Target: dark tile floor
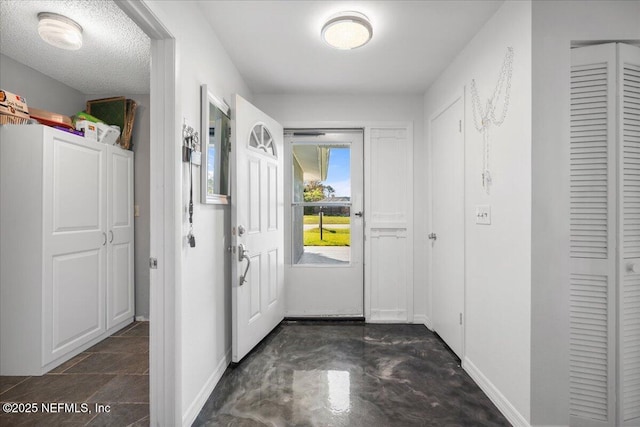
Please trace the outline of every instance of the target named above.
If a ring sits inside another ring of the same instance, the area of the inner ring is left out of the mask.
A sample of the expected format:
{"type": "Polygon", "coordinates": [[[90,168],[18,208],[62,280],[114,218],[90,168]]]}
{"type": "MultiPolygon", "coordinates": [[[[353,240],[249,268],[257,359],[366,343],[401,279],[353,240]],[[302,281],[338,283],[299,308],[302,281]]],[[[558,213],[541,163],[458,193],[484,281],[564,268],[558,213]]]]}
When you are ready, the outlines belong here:
{"type": "Polygon", "coordinates": [[[377,325],[352,322],[341,324],[330,322],[284,322],[239,364],[228,369],[195,421],[194,426],[364,426],[368,427],[399,426],[510,426],[508,422],[479,388],[461,368],[458,361],[435,335],[421,325],[377,325]]]}
{"type": "Polygon", "coordinates": [[[8,413],[4,410],[0,411],[0,426],[55,426],[60,425],[83,426],[140,426],[149,425],[149,322],[135,322],[51,371],[44,376],[24,377],[0,377],[0,403],[17,403],[36,403],[38,409],[38,413],[22,414],[8,413]],[[60,407],[61,413],[44,413],[42,404],[59,403],[76,403],[78,406],[69,408],[60,407]],[[109,412],[97,413],[96,404],[101,408],[109,408],[109,412]],[[77,413],[67,411],[76,409],[77,413]]]}

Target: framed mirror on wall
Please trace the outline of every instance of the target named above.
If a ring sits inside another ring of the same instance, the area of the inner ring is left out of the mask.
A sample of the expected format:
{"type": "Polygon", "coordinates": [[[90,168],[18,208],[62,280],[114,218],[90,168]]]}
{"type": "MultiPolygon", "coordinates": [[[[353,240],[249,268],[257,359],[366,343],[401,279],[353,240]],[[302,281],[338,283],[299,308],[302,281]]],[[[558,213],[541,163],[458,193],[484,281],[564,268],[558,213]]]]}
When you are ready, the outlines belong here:
{"type": "Polygon", "coordinates": [[[230,132],[229,106],[221,99],[213,95],[205,84],[201,86],[201,142],[202,146],[201,185],[201,204],[228,204],[230,195],[229,172],[230,132]]]}

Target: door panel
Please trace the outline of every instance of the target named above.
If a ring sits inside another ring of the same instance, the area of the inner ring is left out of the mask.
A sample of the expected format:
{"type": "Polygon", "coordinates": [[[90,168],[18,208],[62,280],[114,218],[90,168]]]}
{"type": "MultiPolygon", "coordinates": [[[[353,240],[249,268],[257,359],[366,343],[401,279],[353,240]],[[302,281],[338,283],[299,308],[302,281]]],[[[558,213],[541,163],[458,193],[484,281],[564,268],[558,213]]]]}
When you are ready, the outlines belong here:
{"type": "Polygon", "coordinates": [[[283,179],[283,129],[279,124],[239,96],[235,94],[232,105],[233,121],[231,162],[233,166],[231,206],[233,254],[232,277],[232,360],[237,363],[284,318],[283,244],[283,179]],[[240,245],[246,249],[245,257],[240,245]]]}
{"type": "Polygon", "coordinates": [[[52,316],[50,326],[52,330],[51,352],[45,352],[44,363],[48,363],[65,354],[82,343],[99,336],[104,330],[102,293],[104,284],[103,255],[104,247],[70,254],[53,256],[52,263],[52,316]]]}
{"type": "Polygon", "coordinates": [[[570,426],[601,427],[618,425],[615,419],[615,402],[616,370],[614,352],[616,332],[615,306],[616,284],[616,243],[615,239],[616,219],[616,173],[615,96],[615,48],[611,45],[596,45],[571,50],[571,86],[569,188],[570,275],[569,280],[569,400],[570,426]]]}
{"type": "Polygon", "coordinates": [[[133,187],[133,152],[114,147],[108,147],[108,183],[109,211],[107,221],[108,248],[107,257],[107,329],[111,328],[128,319],[132,319],[135,313],[134,290],[134,275],[133,254],[134,250],[133,187]]]}
{"type": "Polygon", "coordinates": [[[463,99],[459,98],[431,122],[432,156],[433,231],[437,237],[432,242],[433,251],[432,260],[432,316],[433,328],[457,355],[462,358],[463,352],[463,333],[462,316],[464,309],[464,142],[461,123],[463,116],[463,99]]]}
{"type": "Polygon", "coordinates": [[[107,205],[104,176],[106,164],[106,146],[97,144],[85,144],[74,138],[67,139],[62,136],[54,135],[52,144],[45,144],[45,158],[53,158],[53,162],[45,162],[44,169],[45,202],[43,215],[44,245],[44,280],[47,285],[43,287],[43,327],[50,331],[44,333],[43,364],[49,363],[73,349],[97,337],[105,331],[104,291],[105,293],[107,238],[104,229],[107,205]]]}
{"type": "Polygon", "coordinates": [[[370,137],[364,154],[367,159],[366,183],[368,187],[365,194],[367,217],[365,228],[367,239],[365,248],[367,269],[366,287],[371,292],[365,301],[365,312],[367,320],[371,322],[413,322],[413,310],[413,130],[411,126],[375,126],[370,129],[370,137]]]}
{"type": "Polygon", "coordinates": [[[363,208],[363,129],[351,129],[314,131],[306,130],[287,130],[286,141],[289,184],[287,190],[287,203],[288,207],[286,223],[290,224],[289,235],[290,249],[287,255],[287,315],[299,317],[340,316],[364,316],[363,299],[364,292],[363,263],[363,234],[365,213],[361,216],[363,208]]]}

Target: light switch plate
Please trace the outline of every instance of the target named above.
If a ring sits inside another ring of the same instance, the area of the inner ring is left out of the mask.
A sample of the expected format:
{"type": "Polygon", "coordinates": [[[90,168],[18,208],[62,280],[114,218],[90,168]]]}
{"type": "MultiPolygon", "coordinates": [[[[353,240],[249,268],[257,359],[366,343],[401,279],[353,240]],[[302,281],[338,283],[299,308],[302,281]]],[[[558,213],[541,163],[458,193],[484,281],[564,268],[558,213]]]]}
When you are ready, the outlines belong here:
{"type": "Polygon", "coordinates": [[[200,166],[201,164],[201,152],[199,151],[192,150],[191,153],[191,160],[193,165],[196,166],[200,166]]]}
{"type": "Polygon", "coordinates": [[[485,225],[491,225],[491,205],[476,205],[476,224],[485,225]]]}

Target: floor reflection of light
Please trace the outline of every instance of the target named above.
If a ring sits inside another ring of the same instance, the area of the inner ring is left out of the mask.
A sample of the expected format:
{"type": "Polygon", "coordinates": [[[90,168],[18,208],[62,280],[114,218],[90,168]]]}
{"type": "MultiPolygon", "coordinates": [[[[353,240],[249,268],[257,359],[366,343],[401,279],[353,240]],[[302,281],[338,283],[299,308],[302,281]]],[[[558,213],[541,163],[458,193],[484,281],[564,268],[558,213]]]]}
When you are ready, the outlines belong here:
{"type": "Polygon", "coordinates": [[[328,397],[331,410],[335,413],[339,413],[348,412],[350,408],[350,375],[348,371],[327,371],[328,397]]]}

